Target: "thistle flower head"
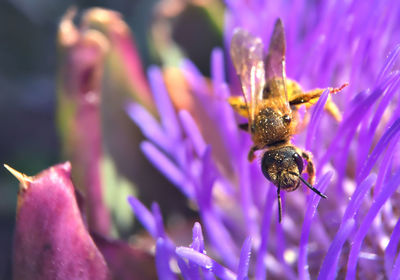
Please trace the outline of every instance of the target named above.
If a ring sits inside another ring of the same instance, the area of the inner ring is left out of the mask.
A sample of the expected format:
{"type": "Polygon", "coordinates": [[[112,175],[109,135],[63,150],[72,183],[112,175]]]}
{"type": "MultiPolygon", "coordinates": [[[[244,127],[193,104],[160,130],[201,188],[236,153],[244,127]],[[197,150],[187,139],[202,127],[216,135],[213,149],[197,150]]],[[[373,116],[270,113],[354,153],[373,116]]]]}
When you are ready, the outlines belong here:
{"type": "Polygon", "coordinates": [[[158,274],[176,277],[169,263],[174,260],[183,276],[188,279],[210,278],[212,274],[223,279],[245,279],[250,276],[260,280],[266,277],[296,279],[348,277],[365,279],[385,276],[394,279],[399,275],[400,259],[397,255],[400,227],[397,189],[400,175],[397,147],[400,125],[398,96],[400,74],[396,69],[400,47],[398,46],[399,4],[382,2],[372,4],[341,1],[333,3],[325,1],[313,3],[302,1],[277,2],[267,1],[226,1],[227,9],[225,17],[225,44],[228,50],[234,27],[241,27],[260,37],[267,46],[274,21],[280,16],[283,20],[287,37],[286,73],[288,77],[297,81],[305,88],[337,86],[345,82],[351,83],[347,89],[333,97],[343,113],[343,121],[337,124],[323,109],[329,94],[326,90],[312,109],[308,127],[294,138],[294,144],[312,152],[317,169],[316,188],[327,194],[329,198],[320,203],[320,197],[304,188],[289,194],[283,194],[284,218],[281,224],[277,220],[276,188],[263,177],[258,163],[250,164],[247,160],[247,153],[251,143],[249,135],[238,130],[235,117],[226,100],[227,96],[240,94],[239,83],[226,51],[215,49],[211,56],[211,86],[190,61],[183,61],[181,69],[197,103],[206,112],[205,116],[193,116],[186,111],[175,112],[162,78],[162,70],[153,67],[148,72],[153,94],[161,118],[159,122],[138,105],[130,105],[128,111],[132,118],[141,128],[148,140],[142,144],[142,149],[150,161],[196,205],[206,236],[201,235],[200,224],[196,223],[193,230],[193,243],[188,247],[175,247],[163,229],[158,208],[154,207],[151,214],[135,198],[129,198],[134,212],[157,241],[158,274]],[[229,160],[222,160],[216,148],[224,150],[229,160]],[[218,140],[209,136],[209,131],[217,131],[218,140]],[[224,75],[227,66],[228,78],[224,75]]]}
{"type": "Polygon", "coordinates": [[[320,2],[316,4],[252,1],[226,1],[225,44],[229,47],[233,29],[239,26],[260,37],[267,43],[276,17],[282,17],[287,35],[287,76],[300,82],[305,88],[335,86],[349,81],[349,88],[334,97],[343,112],[343,120],[339,125],[322,111],[329,95],[327,90],[311,110],[311,117],[307,129],[295,137],[294,143],[312,152],[317,168],[317,182],[315,187],[328,195],[329,199],[320,203],[320,197],[304,189],[283,196],[285,212],[282,224],[277,222],[276,188],[263,177],[258,163],[249,164],[246,157],[251,142],[248,135],[238,130],[234,114],[226,101],[227,96],[240,92],[233,68],[221,49],[216,49],[211,55],[211,90],[207,81],[190,61],[183,61],[181,69],[196,99],[207,115],[194,119],[186,110],[175,113],[162,78],[162,72],[157,68],[149,69],[149,78],[161,120],[157,121],[139,105],[132,105],[127,109],[132,118],[141,128],[148,140],[142,144],[142,149],[150,161],[196,205],[206,237],[202,235],[199,224],[195,224],[193,231],[193,243],[188,247],[178,247],[165,235],[158,208],[153,206],[153,213],[149,212],[133,197],[130,202],[136,214],[157,241],[157,264],[159,275],[174,275],[168,262],[175,260],[182,275],[188,279],[207,278],[212,274],[223,279],[244,279],[249,276],[259,279],[284,277],[293,279],[349,277],[390,277],[394,279],[399,275],[400,259],[397,255],[400,227],[398,211],[399,162],[396,150],[400,126],[398,100],[399,72],[395,70],[400,49],[396,40],[399,6],[389,8],[387,3],[366,4],[342,2],[331,4],[320,2]],[[229,160],[229,166],[221,166],[223,162],[208,141],[207,129],[218,132],[229,160]],[[228,67],[229,80],[224,77],[224,60],[228,67]],[[213,120],[205,125],[203,120],[213,120]]]}

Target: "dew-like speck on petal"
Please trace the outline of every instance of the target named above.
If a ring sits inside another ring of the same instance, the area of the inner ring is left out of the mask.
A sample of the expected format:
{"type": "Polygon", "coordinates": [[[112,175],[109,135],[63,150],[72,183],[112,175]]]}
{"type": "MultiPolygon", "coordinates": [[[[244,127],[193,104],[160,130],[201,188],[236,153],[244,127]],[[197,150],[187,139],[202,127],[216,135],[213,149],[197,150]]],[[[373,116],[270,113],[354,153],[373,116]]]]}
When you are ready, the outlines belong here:
{"type": "Polygon", "coordinates": [[[297,259],[297,255],[295,251],[291,248],[287,249],[286,249],[284,253],[284,257],[285,261],[289,264],[294,264],[297,259]]]}
{"type": "Polygon", "coordinates": [[[221,279],[232,280],[237,278],[235,274],[233,272],[219,264],[206,255],[192,249],[192,248],[183,247],[179,247],[176,249],[176,253],[181,257],[187,258],[189,260],[208,270],[212,271],[215,275],[221,279]]]}

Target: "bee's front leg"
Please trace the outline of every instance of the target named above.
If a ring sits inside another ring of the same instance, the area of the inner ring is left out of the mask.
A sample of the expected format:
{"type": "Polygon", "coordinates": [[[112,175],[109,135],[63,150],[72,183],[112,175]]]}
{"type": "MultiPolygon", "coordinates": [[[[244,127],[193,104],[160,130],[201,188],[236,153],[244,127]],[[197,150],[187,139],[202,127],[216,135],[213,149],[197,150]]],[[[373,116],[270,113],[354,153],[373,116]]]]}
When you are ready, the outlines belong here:
{"type": "Polygon", "coordinates": [[[316,172],[315,166],[313,162],[311,154],[305,151],[301,151],[301,156],[306,160],[307,164],[306,171],[308,175],[308,182],[312,185],[314,185],[315,182],[316,172]]]}
{"type": "Polygon", "coordinates": [[[315,168],[314,164],[312,160],[312,154],[303,150],[299,149],[297,149],[297,153],[302,155],[300,156],[307,161],[307,164],[306,171],[308,175],[308,179],[306,182],[300,175],[299,177],[302,182],[310,189],[321,197],[323,198],[327,198],[328,197],[313,186],[315,182],[315,168]]]}
{"type": "Polygon", "coordinates": [[[251,162],[255,159],[256,155],[255,157],[255,151],[259,150],[259,148],[257,146],[253,145],[250,149],[249,153],[248,154],[248,158],[249,162],[251,162]]]}

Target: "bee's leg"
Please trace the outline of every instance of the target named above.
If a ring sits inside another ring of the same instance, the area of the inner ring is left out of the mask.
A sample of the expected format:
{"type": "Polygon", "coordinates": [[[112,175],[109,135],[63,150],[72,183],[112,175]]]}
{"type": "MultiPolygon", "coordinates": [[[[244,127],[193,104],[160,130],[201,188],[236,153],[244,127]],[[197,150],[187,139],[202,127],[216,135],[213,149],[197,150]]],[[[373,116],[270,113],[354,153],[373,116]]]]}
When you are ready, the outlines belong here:
{"type": "Polygon", "coordinates": [[[342,118],[342,115],[337,106],[331,99],[330,96],[329,96],[327,101],[325,105],[325,109],[337,122],[341,122],[342,118]]]}
{"type": "Polygon", "coordinates": [[[277,191],[278,207],[278,215],[279,223],[281,223],[282,217],[282,210],[281,199],[280,190],[280,186],[278,186],[277,191]]]}
{"type": "Polygon", "coordinates": [[[307,162],[306,172],[308,173],[308,180],[306,181],[299,175],[295,174],[297,173],[292,173],[293,175],[297,175],[302,182],[310,189],[321,197],[323,198],[327,198],[327,196],[319,191],[319,190],[313,187],[313,186],[315,182],[315,168],[314,163],[313,163],[311,154],[303,150],[299,150],[301,155],[307,162]]]}
{"type": "Polygon", "coordinates": [[[308,175],[308,182],[312,185],[310,186],[314,185],[315,181],[315,175],[316,171],[315,170],[315,166],[312,160],[311,154],[307,152],[303,151],[302,150],[301,155],[306,161],[307,163],[306,171],[308,175]]]}
{"type": "MultiPolygon", "coordinates": [[[[337,106],[332,100],[331,96],[329,95],[324,108],[337,122],[341,122],[342,118],[341,112],[339,110],[337,106]]],[[[313,105],[317,103],[318,99],[317,100],[316,98],[311,100],[305,104],[307,109],[308,109],[313,105]]]]}
{"type": "Polygon", "coordinates": [[[255,158],[255,151],[259,150],[259,148],[257,146],[253,145],[250,149],[249,153],[248,154],[248,159],[251,163],[255,158]]]}
{"type": "Polygon", "coordinates": [[[246,102],[243,96],[233,96],[228,98],[228,101],[231,106],[234,110],[236,112],[241,116],[247,118],[249,118],[249,110],[246,102]]]}
{"type": "MultiPolygon", "coordinates": [[[[296,94],[292,96],[291,97],[289,101],[290,105],[298,105],[310,102],[313,99],[319,98],[325,89],[320,89],[318,88],[307,92],[303,92],[300,94],[296,94]]],[[[339,92],[349,84],[347,82],[340,87],[338,88],[328,88],[331,94],[337,93],[339,92]]]]}
{"type": "MultiPolygon", "coordinates": [[[[289,101],[290,105],[293,106],[304,104],[309,108],[312,105],[316,103],[321,95],[325,89],[315,89],[307,92],[303,92],[299,94],[292,95],[289,101]]],[[[331,114],[333,118],[339,122],[341,121],[342,117],[340,112],[335,103],[331,100],[330,96],[329,96],[325,106],[325,110],[326,110],[331,114]]],[[[337,88],[327,88],[329,89],[331,94],[333,94],[339,92],[345,87],[349,84],[345,83],[341,87],[337,88]]]]}
{"type": "Polygon", "coordinates": [[[241,130],[248,131],[249,127],[249,124],[247,123],[241,123],[243,124],[239,124],[238,126],[241,130]]]}

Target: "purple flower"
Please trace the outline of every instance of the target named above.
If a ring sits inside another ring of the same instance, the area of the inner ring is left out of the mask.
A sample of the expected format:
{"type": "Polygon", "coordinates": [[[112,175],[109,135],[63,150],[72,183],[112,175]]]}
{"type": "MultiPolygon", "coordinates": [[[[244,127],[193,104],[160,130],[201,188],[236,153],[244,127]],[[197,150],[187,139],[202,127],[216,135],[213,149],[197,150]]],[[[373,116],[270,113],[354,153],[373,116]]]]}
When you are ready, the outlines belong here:
{"type": "Polygon", "coordinates": [[[400,127],[399,87],[400,73],[397,69],[399,52],[400,2],[377,2],[373,5],[360,1],[320,1],[313,3],[302,1],[226,1],[227,7],[225,18],[225,42],[228,49],[234,27],[241,27],[262,38],[267,46],[275,18],[282,17],[287,35],[287,76],[297,81],[306,89],[340,85],[347,81],[351,85],[342,92],[332,97],[343,113],[343,121],[339,124],[323,111],[329,92],[324,93],[311,110],[310,122],[306,130],[294,137],[295,144],[312,152],[317,169],[316,188],[327,194],[328,198],[320,203],[320,197],[303,187],[295,192],[282,194],[284,212],[282,224],[277,221],[276,187],[267,181],[262,174],[259,162],[249,163],[246,158],[251,142],[248,134],[238,130],[235,115],[226,100],[229,95],[241,93],[227,52],[217,49],[211,55],[211,86],[190,61],[183,61],[181,68],[198,107],[206,114],[195,119],[185,109],[176,113],[164,83],[161,70],[155,67],[149,69],[148,75],[160,118],[160,122],[138,104],[132,104],[126,109],[148,139],[141,145],[147,158],[196,205],[206,235],[203,239],[200,224],[196,223],[193,230],[193,243],[188,247],[178,247],[186,244],[174,244],[165,232],[159,208],[155,205],[150,213],[137,199],[130,197],[129,201],[135,213],[156,241],[156,264],[160,279],[176,279],[179,272],[187,279],[241,279],[254,278],[323,279],[346,278],[374,279],[379,278],[400,279],[400,256],[398,252],[400,228],[399,212],[400,158],[397,151],[400,127]],[[220,145],[213,145],[219,141],[211,141],[210,131],[218,131],[220,145]],[[221,154],[228,155],[228,160],[221,158],[221,154]],[[224,71],[227,64],[228,79],[224,71]]]}

